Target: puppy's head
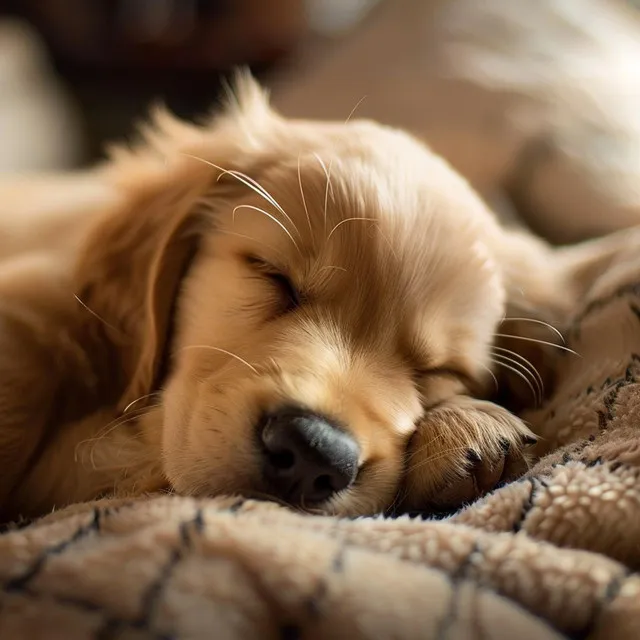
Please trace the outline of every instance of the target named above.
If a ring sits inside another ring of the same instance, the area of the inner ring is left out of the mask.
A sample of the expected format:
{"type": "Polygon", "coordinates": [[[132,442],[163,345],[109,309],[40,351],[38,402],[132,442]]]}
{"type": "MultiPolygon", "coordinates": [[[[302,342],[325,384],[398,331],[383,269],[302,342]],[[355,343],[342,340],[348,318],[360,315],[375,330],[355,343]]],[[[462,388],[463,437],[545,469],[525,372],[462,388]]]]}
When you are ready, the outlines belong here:
{"type": "Polygon", "coordinates": [[[154,432],[165,477],[178,492],[197,495],[237,492],[268,495],[295,505],[337,513],[367,513],[386,507],[397,491],[405,448],[424,410],[481,382],[487,369],[489,345],[504,308],[503,283],[489,248],[496,225],[469,187],[435,156],[408,135],[366,121],[338,124],[286,120],[271,111],[257,85],[245,78],[239,89],[239,104],[201,129],[163,118],[142,148],[119,157],[110,170],[126,194],[126,205],[99,222],[77,270],[82,300],[110,327],[106,329],[119,348],[124,376],[122,406],[161,387],[160,409],[146,429],[154,432]]]}

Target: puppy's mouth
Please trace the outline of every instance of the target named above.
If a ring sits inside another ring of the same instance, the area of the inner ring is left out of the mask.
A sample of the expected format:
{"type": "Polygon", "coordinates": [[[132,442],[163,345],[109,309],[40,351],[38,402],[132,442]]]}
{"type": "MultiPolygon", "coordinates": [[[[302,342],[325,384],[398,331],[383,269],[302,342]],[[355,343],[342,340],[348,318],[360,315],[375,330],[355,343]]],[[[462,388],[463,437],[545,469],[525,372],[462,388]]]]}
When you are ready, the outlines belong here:
{"type": "Polygon", "coordinates": [[[337,423],[326,417],[297,406],[286,406],[276,411],[262,416],[256,432],[262,463],[262,474],[268,493],[277,499],[295,507],[308,508],[318,508],[354,485],[359,471],[360,447],[353,437],[337,423]]]}

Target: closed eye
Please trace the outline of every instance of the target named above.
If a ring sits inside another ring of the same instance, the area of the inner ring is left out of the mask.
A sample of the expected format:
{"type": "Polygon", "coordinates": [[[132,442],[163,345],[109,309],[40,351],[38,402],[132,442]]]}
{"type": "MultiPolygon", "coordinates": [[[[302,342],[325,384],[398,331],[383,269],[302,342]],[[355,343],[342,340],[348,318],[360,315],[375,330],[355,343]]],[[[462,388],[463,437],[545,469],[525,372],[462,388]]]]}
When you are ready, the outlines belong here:
{"type": "Polygon", "coordinates": [[[460,377],[462,373],[452,368],[442,367],[436,367],[434,368],[418,368],[414,369],[414,375],[416,379],[421,380],[425,378],[438,376],[455,377],[460,377]]]}
{"type": "Polygon", "coordinates": [[[434,367],[432,368],[414,368],[414,378],[417,383],[423,383],[430,378],[447,378],[457,380],[463,384],[469,391],[477,388],[478,382],[470,375],[458,369],[447,367],[434,367]]]}
{"type": "Polygon", "coordinates": [[[271,282],[275,287],[280,297],[279,314],[287,313],[295,309],[300,306],[302,300],[302,296],[290,277],[267,262],[255,256],[246,256],[245,259],[247,263],[252,269],[271,282]]]}
{"type": "Polygon", "coordinates": [[[283,312],[289,312],[300,306],[301,302],[301,295],[291,280],[285,274],[274,272],[265,274],[276,286],[281,294],[284,302],[283,307],[283,312]]]}

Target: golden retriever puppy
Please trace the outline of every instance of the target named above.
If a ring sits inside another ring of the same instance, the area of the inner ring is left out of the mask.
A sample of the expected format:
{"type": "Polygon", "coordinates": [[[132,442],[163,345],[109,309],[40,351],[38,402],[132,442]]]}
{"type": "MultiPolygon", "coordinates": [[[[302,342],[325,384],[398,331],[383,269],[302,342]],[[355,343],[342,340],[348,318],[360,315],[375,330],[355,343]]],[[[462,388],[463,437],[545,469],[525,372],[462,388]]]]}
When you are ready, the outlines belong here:
{"type": "Polygon", "coordinates": [[[368,122],[328,123],[285,120],[271,110],[261,89],[247,76],[238,82],[237,103],[200,128],[159,113],[138,147],[116,150],[111,162],[91,173],[59,183],[22,181],[4,189],[0,226],[0,502],[3,518],[44,513],[51,508],[107,494],[124,495],[166,489],[198,497],[229,493],[268,497],[313,512],[362,515],[381,511],[399,500],[411,507],[459,501],[492,486],[530,441],[528,427],[505,409],[482,399],[494,369],[496,331],[512,307],[551,316],[562,311],[579,292],[573,276],[605,255],[597,247],[557,253],[526,236],[503,230],[467,184],[423,145],[405,133],[368,122]]]}

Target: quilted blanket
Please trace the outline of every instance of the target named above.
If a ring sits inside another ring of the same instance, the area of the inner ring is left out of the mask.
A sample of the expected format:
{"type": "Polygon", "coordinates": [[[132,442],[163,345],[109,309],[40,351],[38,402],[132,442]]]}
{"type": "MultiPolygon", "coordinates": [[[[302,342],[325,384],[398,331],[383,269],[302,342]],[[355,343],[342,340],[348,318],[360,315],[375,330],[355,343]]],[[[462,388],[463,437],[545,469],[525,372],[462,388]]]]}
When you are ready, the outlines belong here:
{"type": "Polygon", "coordinates": [[[555,392],[543,407],[527,416],[549,451],[527,474],[444,520],[365,518],[351,520],[301,515],[276,505],[228,497],[202,501],[167,495],[128,501],[104,501],[72,507],[0,536],[0,639],[99,639],[312,638],[464,640],[474,638],[595,638],[636,639],[640,637],[640,305],[640,252],[627,252],[597,280],[567,328],[567,345],[581,355],[560,358],[555,392]]]}

